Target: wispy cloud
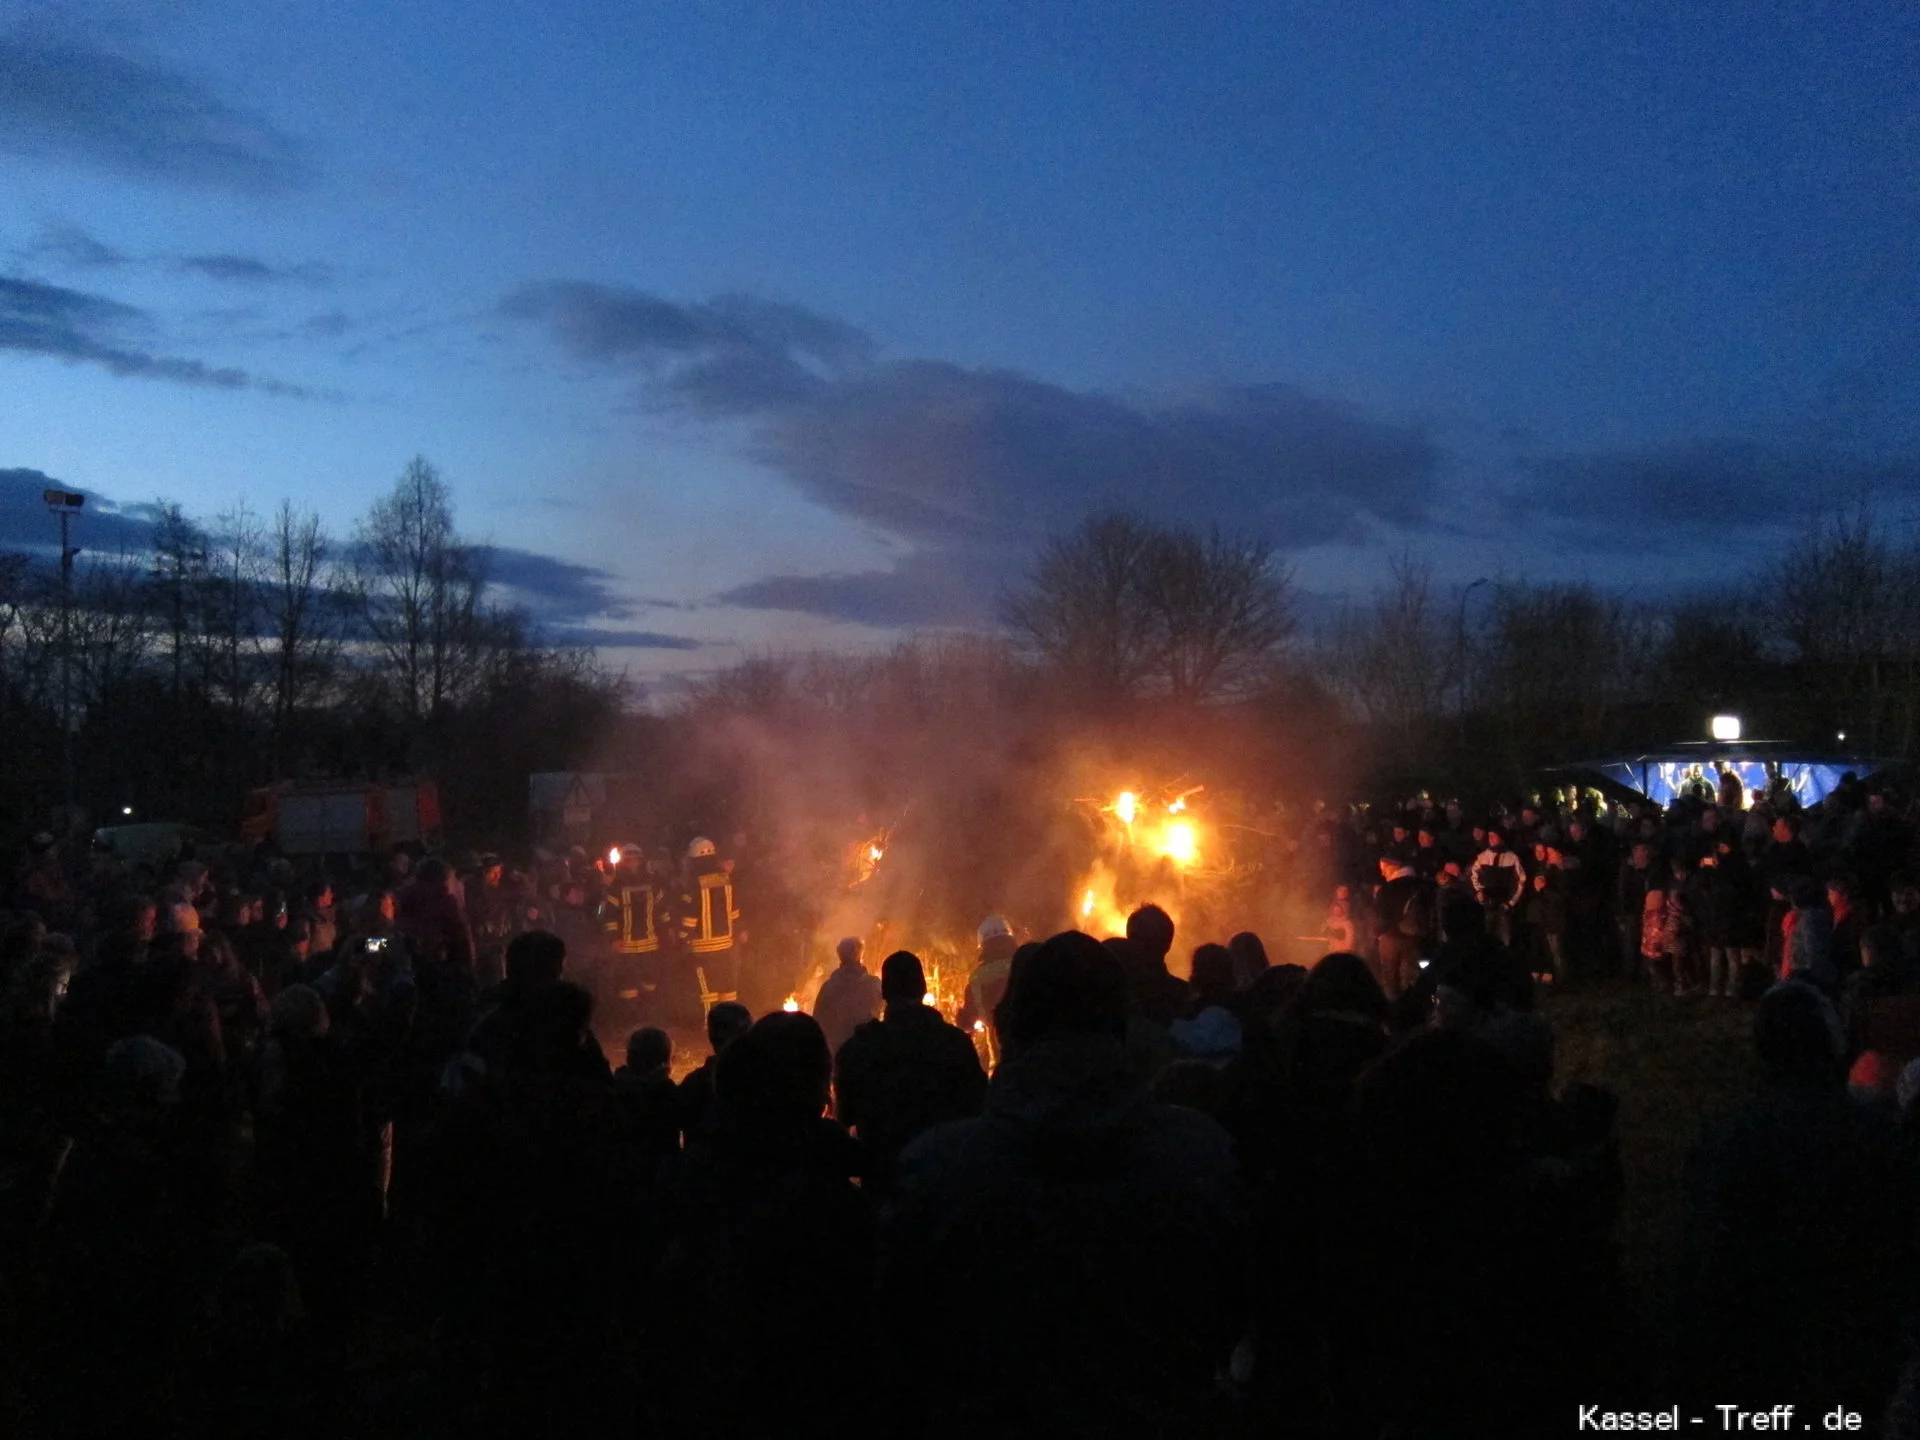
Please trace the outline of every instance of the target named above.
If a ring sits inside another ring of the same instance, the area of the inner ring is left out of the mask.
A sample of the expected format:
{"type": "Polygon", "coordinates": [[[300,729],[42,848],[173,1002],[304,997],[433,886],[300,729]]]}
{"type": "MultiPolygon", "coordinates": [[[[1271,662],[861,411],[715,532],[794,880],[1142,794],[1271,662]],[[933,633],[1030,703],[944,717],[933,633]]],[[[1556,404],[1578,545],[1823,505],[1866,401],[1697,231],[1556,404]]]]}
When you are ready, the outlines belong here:
{"type": "Polygon", "coordinates": [[[31,158],[84,163],[143,178],[250,192],[281,190],[304,184],[312,170],[303,146],[262,117],[226,103],[198,81],[170,70],[66,38],[17,31],[0,39],[0,148],[31,158]]]}
{"type": "Polygon", "coordinates": [[[616,591],[617,577],[603,569],[513,547],[491,546],[486,548],[489,578],[541,620],[559,623],[577,623],[598,617],[627,618],[635,614],[636,605],[616,591]]]}
{"type": "Polygon", "coordinates": [[[18,252],[23,258],[52,262],[57,265],[82,269],[105,269],[118,268],[131,263],[130,257],[77,226],[63,224],[45,227],[36,243],[18,252]]]}
{"type": "Polygon", "coordinates": [[[184,255],[173,262],[178,270],[222,282],[249,285],[294,284],[308,286],[324,286],[332,282],[331,268],[314,261],[292,266],[276,266],[255,257],[233,254],[184,255]]]}
{"type": "Polygon", "coordinates": [[[796,612],[881,627],[927,627],[989,622],[997,587],[1006,577],[996,573],[1005,563],[962,564],[964,552],[936,551],[897,569],[821,575],[777,575],[732,588],[716,597],[718,603],[746,608],[796,612]]]}
{"type": "Polygon", "coordinates": [[[200,360],[155,354],[131,344],[126,334],[149,324],[146,312],[99,295],[0,275],[0,350],[97,365],[116,375],[163,380],[222,389],[248,389],[296,397],[310,396],[306,389],[250,374],[240,368],[211,366],[200,360]]]}

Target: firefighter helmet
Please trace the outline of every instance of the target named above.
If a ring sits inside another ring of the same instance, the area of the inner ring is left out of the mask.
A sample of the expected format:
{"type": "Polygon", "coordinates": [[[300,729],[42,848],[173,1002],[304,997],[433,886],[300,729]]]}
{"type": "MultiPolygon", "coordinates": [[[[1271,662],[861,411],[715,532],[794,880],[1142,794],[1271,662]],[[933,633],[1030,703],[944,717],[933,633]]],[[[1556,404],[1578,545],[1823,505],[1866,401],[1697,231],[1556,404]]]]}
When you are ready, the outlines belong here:
{"type": "Polygon", "coordinates": [[[713,841],[705,837],[696,837],[688,847],[688,858],[708,858],[717,855],[716,847],[713,841]]]}
{"type": "Polygon", "coordinates": [[[983,945],[993,939],[1010,938],[1013,933],[1009,922],[1003,917],[997,915],[989,917],[980,924],[977,932],[978,940],[983,945]]]}

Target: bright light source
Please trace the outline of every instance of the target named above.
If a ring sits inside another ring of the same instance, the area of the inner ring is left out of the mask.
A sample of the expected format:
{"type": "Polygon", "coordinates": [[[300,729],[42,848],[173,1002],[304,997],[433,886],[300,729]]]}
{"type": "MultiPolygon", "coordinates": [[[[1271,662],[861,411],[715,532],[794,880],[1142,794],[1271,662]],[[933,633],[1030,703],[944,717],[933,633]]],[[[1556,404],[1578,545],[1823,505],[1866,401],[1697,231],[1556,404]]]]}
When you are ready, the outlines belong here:
{"type": "Polygon", "coordinates": [[[1193,864],[1197,856],[1197,835],[1192,824],[1181,822],[1168,826],[1164,838],[1164,853],[1179,866],[1188,866],[1193,864]]]}
{"type": "Polygon", "coordinates": [[[1710,722],[1710,734],[1713,740],[1724,742],[1735,742],[1740,740],[1742,732],[1742,723],[1737,715],[1715,715],[1710,722]]]}
{"type": "Polygon", "coordinates": [[[1837,732],[1837,741],[1843,743],[1847,740],[1847,736],[1845,731],[1837,732]]]}
{"type": "Polygon", "coordinates": [[[134,810],[132,806],[123,806],[122,812],[123,816],[131,816],[134,814],[134,810]]]}
{"type": "Polygon", "coordinates": [[[937,1008],[938,1004],[937,998],[931,993],[927,993],[923,995],[923,1004],[929,1007],[937,1008]]]}
{"type": "Polygon", "coordinates": [[[1117,798],[1114,807],[1114,812],[1124,824],[1131,825],[1134,821],[1137,811],[1137,798],[1134,793],[1122,791],[1117,798]]]}
{"type": "Polygon", "coordinates": [[[883,858],[884,851],[878,846],[869,846],[868,857],[871,861],[877,863],[883,858]]]}
{"type": "Polygon", "coordinates": [[[1081,918],[1091,917],[1096,903],[1096,896],[1094,890],[1088,889],[1084,896],[1081,908],[1081,918]]]}
{"type": "Polygon", "coordinates": [[[621,860],[621,851],[618,846],[610,848],[608,855],[608,863],[613,866],[618,866],[621,860]]]}
{"type": "Polygon", "coordinates": [[[797,997],[790,995],[783,1003],[782,1008],[784,1012],[791,1013],[797,1013],[801,1008],[797,997]]]}

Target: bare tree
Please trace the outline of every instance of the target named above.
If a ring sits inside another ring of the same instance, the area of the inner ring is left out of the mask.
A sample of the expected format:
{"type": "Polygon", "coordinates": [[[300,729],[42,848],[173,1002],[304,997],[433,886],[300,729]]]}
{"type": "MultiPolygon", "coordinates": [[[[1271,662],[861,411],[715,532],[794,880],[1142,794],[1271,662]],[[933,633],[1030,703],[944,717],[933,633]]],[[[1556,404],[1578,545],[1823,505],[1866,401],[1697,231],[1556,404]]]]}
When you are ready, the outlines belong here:
{"type": "Polygon", "coordinates": [[[1245,691],[1267,678],[1268,667],[1296,630],[1290,572],[1276,561],[1272,544],[1259,540],[1228,540],[1216,530],[1204,538],[1183,530],[1158,535],[1152,545],[1144,589],[1157,637],[1157,660],[1169,693],[1178,701],[1195,703],[1245,691]]]}
{"type": "Polygon", "coordinates": [[[1152,663],[1156,647],[1155,622],[1145,588],[1156,531],[1136,517],[1120,514],[1092,518],[1072,534],[1048,540],[1027,588],[1008,599],[1005,620],[1028,647],[1067,680],[1097,698],[1115,698],[1135,691],[1152,663]]]}
{"type": "Polygon", "coordinates": [[[210,703],[220,703],[236,719],[247,709],[254,687],[255,668],[247,663],[252,657],[252,640],[258,628],[255,575],[264,538],[258,519],[242,504],[215,517],[211,530],[206,572],[201,588],[201,611],[204,687],[210,703]]]}
{"type": "Polygon", "coordinates": [[[1440,604],[1435,594],[1431,566],[1406,554],[1393,561],[1389,582],[1363,606],[1346,608],[1334,626],[1331,642],[1324,649],[1323,667],[1334,688],[1368,721],[1393,737],[1407,758],[1418,752],[1424,734],[1443,712],[1448,693],[1456,689],[1461,648],[1457,636],[1449,635],[1453,606],[1440,604]]]}
{"type": "MultiPolygon", "coordinates": [[[[135,557],[95,555],[75,573],[72,591],[71,633],[78,710],[90,709],[124,688],[140,674],[151,654],[155,635],[146,582],[135,557]]],[[[49,597],[45,624],[56,634],[59,623],[57,597],[49,597]]]]}
{"type": "Polygon", "coordinates": [[[1590,746],[1603,740],[1607,718],[1657,687],[1661,616],[1647,608],[1584,584],[1528,585],[1498,585],[1481,642],[1481,691],[1490,710],[1505,721],[1511,735],[1528,747],[1555,750],[1590,746]]]}
{"type": "Polygon", "coordinates": [[[1863,505],[1835,514],[1767,567],[1761,578],[1761,604],[1773,637],[1786,643],[1799,661],[1839,691],[1840,710],[1874,747],[1897,735],[1904,752],[1911,753],[1920,732],[1920,546],[1895,544],[1872,507],[1863,505]]]}
{"type": "Polygon", "coordinates": [[[1164,529],[1127,514],[1092,518],[1072,534],[1048,541],[1026,588],[1008,599],[1004,617],[1023,644],[1069,683],[1103,700],[1158,692],[1190,704],[1227,697],[1261,679],[1295,628],[1290,578],[1265,542],[1229,540],[1216,533],[1203,537],[1185,529],[1164,529]]]}
{"type": "Polygon", "coordinates": [[[331,542],[316,513],[296,511],[291,501],[283,500],[268,530],[253,552],[251,577],[260,619],[253,640],[266,670],[273,715],[271,747],[277,766],[284,764],[288,742],[298,712],[325,689],[338,653],[338,629],[326,572],[331,542]]]}
{"type": "Polygon", "coordinates": [[[401,710],[410,721],[419,722],[459,697],[476,676],[484,656],[478,621],[486,582],[484,552],[461,541],[455,529],[450,492],[435,468],[422,457],[413,459],[388,496],[377,502],[357,530],[349,584],[358,615],[381,658],[390,666],[401,710]]]}
{"type": "Polygon", "coordinates": [[[152,531],[152,559],[149,575],[150,600],[157,619],[164,628],[171,701],[176,717],[181,711],[197,638],[198,616],[209,565],[209,541],[204,531],[186,516],[178,503],[162,499],[156,502],[156,517],[152,531]]]}

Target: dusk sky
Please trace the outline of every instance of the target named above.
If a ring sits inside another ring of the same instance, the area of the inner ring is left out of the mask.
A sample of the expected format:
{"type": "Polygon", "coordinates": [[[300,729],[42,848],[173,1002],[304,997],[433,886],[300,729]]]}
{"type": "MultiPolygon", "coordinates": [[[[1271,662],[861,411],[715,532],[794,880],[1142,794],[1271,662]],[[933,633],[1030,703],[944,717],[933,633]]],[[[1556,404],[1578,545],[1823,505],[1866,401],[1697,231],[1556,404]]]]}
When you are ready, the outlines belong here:
{"type": "Polygon", "coordinates": [[[0,544],[51,544],[40,476],[90,495],[81,543],[110,549],[158,496],[202,514],[294,497],[343,533],[417,453],[442,468],[468,534],[498,546],[497,572],[552,626],[640,672],[719,665],[759,648],[880,642],[903,628],[981,623],[1043,537],[1111,507],[1271,536],[1316,598],[1363,593],[1403,549],[1430,557],[1443,575],[1587,579],[1653,594],[1738,574],[1836,500],[1866,497],[1904,517],[1920,490],[1920,10],[1909,1],[1522,4],[647,3],[216,0],[29,6],[0,2],[0,544]]]}

